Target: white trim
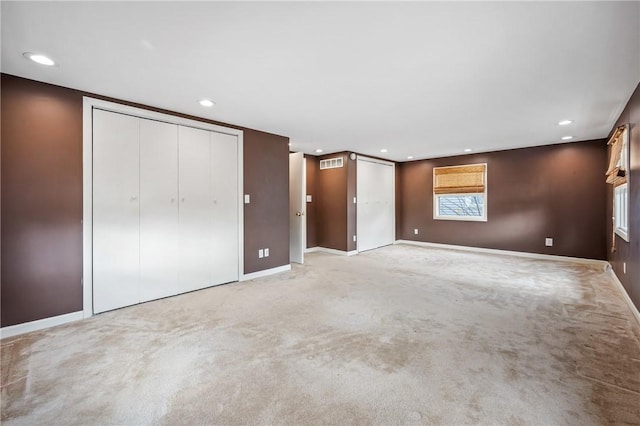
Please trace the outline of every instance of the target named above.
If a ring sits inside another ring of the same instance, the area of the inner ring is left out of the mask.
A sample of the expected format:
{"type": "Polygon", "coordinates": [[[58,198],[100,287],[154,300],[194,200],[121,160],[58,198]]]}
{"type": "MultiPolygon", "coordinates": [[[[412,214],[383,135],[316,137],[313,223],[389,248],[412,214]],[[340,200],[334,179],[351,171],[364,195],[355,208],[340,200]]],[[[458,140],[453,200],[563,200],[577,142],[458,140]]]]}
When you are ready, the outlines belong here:
{"type": "Polygon", "coordinates": [[[640,313],[638,309],[635,305],[613,269],[614,268],[608,268],[609,271],[613,280],[621,294],[623,298],[626,302],[632,314],[640,326],[640,313]]]}
{"type": "Polygon", "coordinates": [[[319,252],[323,252],[336,255],[347,256],[352,256],[358,254],[358,250],[346,251],[345,251],[317,246],[315,247],[305,249],[305,253],[319,252]]]}
{"type": "Polygon", "coordinates": [[[84,318],[83,311],[79,311],[70,313],[19,324],[11,326],[4,327],[0,329],[0,340],[22,334],[40,330],[75,321],[81,320],[84,318]]]}
{"type": "Polygon", "coordinates": [[[433,198],[433,220],[440,220],[466,221],[479,222],[488,222],[488,164],[486,163],[463,164],[459,165],[436,167],[432,168],[432,179],[434,188],[435,190],[435,173],[436,169],[441,169],[462,167],[471,166],[484,165],[484,172],[485,176],[484,183],[483,202],[483,207],[482,216],[453,216],[439,215],[439,196],[455,196],[478,195],[477,193],[443,194],[436,194],[434,189],[433,198]]]}
{"type": "Polygon", "coordinates": [[[149,119],[231,135],[237,136],[238,169],[238,282],[244,275],[244,225],[243,150],[243,131],[227,127],[212,124],[202,121],[188,119],[176,116],[102,100],[84,96],[83,101],[83,240],[83,277],[82,281],[83,295],[83,317],[87,318],[93,316],[92,279],[92,228],[92,202],[93,189],[92,184],[92,112],[93,108],[149,119]]]}
{"type": "Polygon", "coordinates": [[[535,259],[561,261],[586,264],[594,265],[603,267],[603,269],[609,266],[608,262],[601,260],[589,259],[556,255],[552,255],[535,253],[513,251],[496,249],[482,248],[454,245],[435,243],[417,241],[405,240],[396,240],[394,244],[405,244],[425,247],[456,250],[492,254],[504,255],[535,259]]]}
{"type": "Polygon", "coordinates": [[[622,185],[614,186],[613,191],[613,215],[614,230],[615,234],[622,238],[627,242],[629,242],[629,237],[628,228],[630,208],[629,185],[628,181],[622,185]],[[618,198],[623,198],[624,208],[625,212],[625,216],[627,228],[622,228],[619,223],[618,206],[618,198]],[[624,195],[619,196],[617,192],[621,190],[624,189],[624,195]]]}
{"type": "Polygon", "coordinates": [[[272,268],[251,273],[242,275],[240,281],[245,281],[263,277],[283,272],[290,271],[291,269],[291,264],[281,266],[272,268]]]}
{"type": "Polygon", "coordinates": [[[243,176],[244,178],[243,163],[244,150],[243,132],[239,131],[237,135],[237,157],[238,165],[237,163],[238,177],[238,228],[238,282],[244,274],[244,207],[245,209],[244,200],[244,183],[243,176]]]}
{"type": "MultiPolygon", "coordinates": [[[[303,153],[302,170],[302,180],[303,198],[302,202],[303,206],[302,229],[302,246],[304,249],[307,245],[307,200],[306,202],[307,194],[306,188],[307,182],[307,173],[306,158],[303,153]]],[[[303,250],[302,260],[304,264],[304,256],[305,250],[303,250]]]]}
{"type": "Polygon", "coordinates": [[[93,192],[92,178],[93,174],[92,167],[92,99],[87,97],[83,97],[83,217],[82,221],[83,227],[83,277],[82,281],[83,295],[83,315],[85,319],[93,315],[93,296],[92,292],[93,288],[92,281],[93,274],[92,267],[92,249],[93,245],[92,240],[92,232],[93,226],[92,219],[93,215],[92,206],[93,201],[92,198],[93,192]]]}

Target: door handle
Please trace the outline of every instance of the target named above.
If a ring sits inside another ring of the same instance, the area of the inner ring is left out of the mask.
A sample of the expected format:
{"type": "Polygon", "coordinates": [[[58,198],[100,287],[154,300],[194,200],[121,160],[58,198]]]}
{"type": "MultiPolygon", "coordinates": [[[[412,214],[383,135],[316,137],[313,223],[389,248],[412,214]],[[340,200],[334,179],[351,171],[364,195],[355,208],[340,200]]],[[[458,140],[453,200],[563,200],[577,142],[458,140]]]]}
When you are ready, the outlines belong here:
{"type": "Polygon", "coordinates": [[[297,211],[296,214],[296,216],[304,216],[304,211],[297,211]]]}

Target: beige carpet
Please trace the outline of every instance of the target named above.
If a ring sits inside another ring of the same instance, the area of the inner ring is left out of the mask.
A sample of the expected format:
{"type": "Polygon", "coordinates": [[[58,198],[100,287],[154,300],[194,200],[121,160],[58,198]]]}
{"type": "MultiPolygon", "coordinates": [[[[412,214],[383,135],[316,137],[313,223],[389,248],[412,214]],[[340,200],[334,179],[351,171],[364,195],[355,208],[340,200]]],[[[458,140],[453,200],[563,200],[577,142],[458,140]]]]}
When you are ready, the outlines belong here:
{"type": "Polygon", "coordinates": [[[612,423],[640,424],[640,333],[634,318],[608,274],[598,266],[397,245],[346,258],[322,253],[308,254],[305,266],[294,266],[294,271],[248,282],[218,287],[103,314],[91,319],[2,341],[2,425],[197,424],[339,424],[469,424],[590,425],[612,423]]]}

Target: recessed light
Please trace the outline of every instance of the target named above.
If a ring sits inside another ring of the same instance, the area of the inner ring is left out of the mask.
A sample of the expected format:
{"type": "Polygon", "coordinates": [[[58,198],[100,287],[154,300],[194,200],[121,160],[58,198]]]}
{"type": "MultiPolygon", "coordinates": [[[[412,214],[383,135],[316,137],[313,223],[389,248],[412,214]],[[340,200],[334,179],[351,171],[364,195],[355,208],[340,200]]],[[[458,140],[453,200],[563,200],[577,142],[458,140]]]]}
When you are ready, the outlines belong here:
{"type": "Polygon", "coordinates": [[[469,148],[467,148],[463,150],[465,151],[463,152],[470,152],[473,150],[469,148]]]}
{"type": "Polygon", "coordinates": [[[564,140],[569,140],[573,138],[573,136],[565,136],[560,139],[564,140]]]}
{"type": "Polygon", "coordinates": [[[558,121],[558,125],[565,126],[563,125],[568,125],[574,122],[571,120],[563,120],[559,122],[558,121]]]}
{"type": "Polygon", "coordinates": [[[407,159],[412,159],[415,157],[412,156],[408,156],[407,159]]]}
{"type": "Polygon", "coordinates": [[[385,153],[389,151],[386,149],[381,149],[380,151],[381,153],[385,153]]]}
{"type": "Polygon", "coordinates": [[[216,104],[212,101],[208,99],[203,99],[199,101],[200,105],[206,107],[211,107],[215,105],[216,104]]]}
{"type": "Polygon", "coordinates": [[[54,66],[55,62],[51,59],[44,55],[28,52],[23,53],[24,57],[33,61],[39,64],[47,66],[54,66]]]}
{"type": "Polygon", "coordinates": [[[321,153],[324,151],[321,149],[316,149],[315,152],[317,153],[321,153]]]}

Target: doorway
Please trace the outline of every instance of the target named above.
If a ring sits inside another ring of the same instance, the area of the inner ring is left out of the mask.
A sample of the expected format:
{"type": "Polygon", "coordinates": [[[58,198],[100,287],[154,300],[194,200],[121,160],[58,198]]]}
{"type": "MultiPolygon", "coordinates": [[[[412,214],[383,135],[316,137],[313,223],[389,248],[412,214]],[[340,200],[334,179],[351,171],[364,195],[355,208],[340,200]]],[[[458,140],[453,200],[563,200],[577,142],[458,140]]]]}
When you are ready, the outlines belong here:
{"type": "Polygon", "coordinates": [[[305,213],[306,205],[306,167],[304,153],[291,153],[289,156],[289,198],[290,204],[289,208],[290,220],[290,262],[304,264],[304,253],[306,246],[306,217],[305,213]]]}

